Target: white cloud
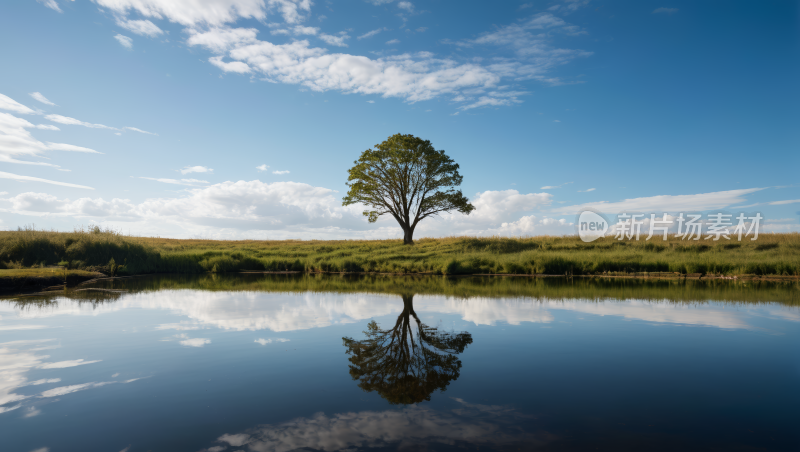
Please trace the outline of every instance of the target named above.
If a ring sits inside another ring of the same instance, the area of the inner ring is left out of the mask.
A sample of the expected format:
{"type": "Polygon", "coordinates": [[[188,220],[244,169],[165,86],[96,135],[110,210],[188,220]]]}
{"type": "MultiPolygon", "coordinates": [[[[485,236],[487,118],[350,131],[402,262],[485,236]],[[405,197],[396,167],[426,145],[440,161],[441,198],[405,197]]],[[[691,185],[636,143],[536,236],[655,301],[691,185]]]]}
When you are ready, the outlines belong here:
{"type": "Polygon", "coordinates": [[[272,174],[281,175],[288,174],[291,172],[287,170],[277,170],[272,172],[274,173],[272,174]]]}
{"type": "Polygon", "coordinates": [[[268,165],[264,164],[261,165],[256,167],[256,169],[260,172],[267,171],[269,167],[268,165]]]}
{"type": "Polygon", "coordinates": [[[146,131],[133,127],[126,126],[122,128],[124,129],[122,130],[129,130],[144,134],[155,135],[153,136],[158,136],[158,134],[146,131]]]}
{"type": "Polygon", "coordinates": [[[783,205],[788,204],[799,203],[800,201],[800,199],[796,199],[798,200],[790,200],[776,201],[768,202],[769,205],[783,205]]]}
{"type": "MultiPolygon", "coordinates": [[[[0,201],[0,209],[5,202],[9,207],[5,211],[22,215],[85,218],[103,221],[125,222],[125,226],[150,231],[154,234],[183,237],[201,235],[222,238],[266,237],[273,238],[342,238],[355,237],[386,238],[399,236],[400,230],[392,218],[382,218],[377,225],[370,224],[362,217],[362,206],[342,206],[339,194],[333,190],[295,182],[266,183],[256,180],[220,183],[201,188],[188,188],[184,197],[149,199],[138,204],[125,199],[80,198],[73,200],[42,193],[26,192],[0,201]]],[[[422,222],[417,230],[417,237],[431,236],[511,234],[512,223],[551,206],[552,195],[545,193],[520,193],[514,190],[480,192],[471,200],[476,209],[471,215],[449,214],[422,222]],[[510,225],[503,228],[503,222],[510,225]]],[[[554,234],[563,232],[546,219],[535,219],[538,230],[554,234]]]]}
{"type": "MultiPolygon", "coordinates": [[[[295,35],[318,35],[321,40],[330,46],[347,47],[348,34],[341,32],[337,35],[321,33],[317,27],[299,25],[312,3],[308,0],[210,0],[199,4],[190,0],[96,0],[100,5],[108,8],[127,21],[127,13],[136,12],[150,19],[165,19],[185,25],[189,46],[203,46],[215,54],[207,60],[224,72],[240,74],[259,74],[264,81],[297,84],[314,91],[338,90],[347,93],[379,94],[385,97],[400,97],[411,103],[451,94],[465,104],[460,109],[508,106],[520,103],[519,94],[511,95],[496,89],[492,94],[485,91],[495,87],[503,77],[518,80],[534,79],[551,84],[562,84],[563,80],[547,76],[546,72],[556,66],[590,53],[553,46],[549,37],[538,37],[531,33],[554,32],[570,35],[582,34],[582,30],[548,13],[536,15],[521,24],[510,25],[494,32],[481,35],[477,40],[458,42],[462,46],[493,44],[511,46],[517,55],[516,59],[497,57],[488,66],[472,63],[459,63],[451,59],[436,59],[430,51],[375,59],[349,54],[328,54],[326,49],[311,47],[305,39],[278,45],[256,39],[257,29],[235,28],[231,25],[239,19],[255,19],[265,22],[269,10],[280,11],[288,27],[274,29],[271,33],[295,35]],[[515,29],[521,30],[517,39],[511,39],[515,29]]],[[[358,40],[370,37],[388,29],[379,28],[360,35],[358,40]]],[[[413,9],[410,2],[399,2],[399,8],[413,9]]],[[[269,28],[280,27],[275,23],[268,23],[269,28]]]]}
{"type": "Polygon", "coordinates": [[[199,186],[209,184],[209,182],[204,180],[192,179],[182,179],[178,180],[176,179],[162,178],[140,177],[138,178],[142,179],[151,180],[169,184],[191,186],[199,186]]]}
{"type": "Polygon", "coordinates": [[[387,45],[391,45],[395,44],[400,43],[400,40],[396,39],[393,39],[386,42],[387,45]]]}
{"type": "Polygon", "coordinates": [[[562,187],[569,184],[571,184],[574,182],[568,182],[560,185],[552,186],[544,186],[540,188],[544,190],[545,190],[561,188],[562,187]]]}
{"type": "Polygon", "coordinates": [[[26,386],[34,386],[38,385],[47,384],[57,383],[61,381],[61,379],[59,378],[53,378],[49,379],[42,379],[33,381],[26,384],[26,386]]]}
{"type": "Polygon", "coordinates": [[[46,130],[57,131],[61,130],[56,126],[50,125],[39,124],[34,127],[37,129],[46,130]]]}
{"type": "MultiPolygon", "coordinates": [[[[159,27],[149,20],[128,20],[117,16],[116,21],[117,25],[139,35],[153,37],[160,35],[164,33],[159,27]]],[[[125,44],[120,41],[123,45],[130,48],[130,46],[125,44]]]]}
{"type": "Polygon", "coordinates": [[[687,195],[665,195],[628,199],[617,202],[609,202],[605,201],[562,207],[553,210],[554,212],[566,215],[575,214],[584,209],[589,208],[608,213],[637,212],[680,212],[703,211],[728,207],[745,201],[745,195],[759,191],[764,188],[753,188],[687,195]]]}
{"type": "Polygon", "coordinates": [[[367,38],[374,36],[383,31],[387,29],[383,28],[378,28],[365,33],[364,34],[357,37],[359,40],[367,38]]]}
{"type": "Polygon", "coordinates": [[[373,100],[369,100],[365,102],[373,104],[376,102],[373,100]]]}
{"type": "Polygon", "coordinates": [[[70,183],[56,181],[40,178],[35,177],[18,175],[4,172],[0,172],[0,179],[10,179],[19,181],[30,182],[40,182],[49,184],[75,188],[94,190],[94,188],[70,183]]]}
{"type": "Polygon", "coordinates": [[[323,33],[319,35],[319,38],[328,44],[341,47],[348,47],[348,45],[344,42],[351,37],[343,32],[338,35],[331,35],[323,33]]]}
{"type": "Polygon", "coordinates": [[[133,41],[132,38],[119,34],[118,34],[113,37],[122,45],[122,46],[128,49],[132,49],[133,45],[133,41]]]}
{"type": "Polygon", "coordinates": [[[253,341],[263,346],[274,342],[281,343],[291,341],[288,339],[281,338],[271,339],[273,338],[267,339],[260,338],[253,341]]]}
{"type": "Polygon", "coordinates": [[[409,12],[413,12],[414,10],[414,5],[411,3],[407,1],[402,1],[397,4],[398,8],[403,9],[409,12]]]}
{"type": "Polygon", "coordinates": [[[317,35],[320,29],[318,27],[314,27],[304,26],[299,25],[293,27],[292,30],[293,34],[298,35],[317,35]]]}
{"type": "Polygon", "coordinates": [[[119,130],[119,129],[112,127],[100,124],[95,124],[86,122],[73,118],[55,114],[50,114],[45,116],[45,118],[53,122],[68,125],[78,125],[90,128],[95,128],[113,130],[119,130]]]}
{"type": "Polygon", "coordinates": [[[666,14],[670,15],[678,12],[678,10],[679,9],[675,8],[660,7],[655,9],[652,13],[655,14],[666,14]]]}
{"type": "Polygon", "coordinates": [[[209,61],[215,66],[221,69],[225,72],[232,72],[241,74],[246,73],[250,73],[252,70],[247,64],[239,61],[227,62],[222,61],[222,56],[209,57],[209,61]]]}
{"type": "Polygon", "coordinates": [[[591,192],[596,190],[596,188],[588,188],[590,189],[582,190],[578,190],[578,192],[591,192]]]}
{"type": "Polygon", "coordinates": [[[45,6],[49,8],[58,12],[63,12],[60,8],[55,0],[37,0],[37,2],[41,3],[45,6]]]}
{"type": "Polygon", "coordinates": [[[93,382],[87,383],[60,387],[45,391],[40,394],[39,397],[44,398],[57,397],[76,392],[92,388],[104,386],[105,385],[115,383],[113,382],[93,382]]]}
{"type": "Polygon", "coordinates": [[[56,105],[39,92],[32,92],[34,93],[29,93],[30,96],[36,100],[47,105],[55,106],[56,105]]]}
{"type": "Polygon", "coordinates": [[[196,347],[202,347],[207,344],[211,343],[211,339],[201,338],[191,338],[193,339],[188,339],[180,341],[180,344],[185,346],[196,347]]]}
{"type": "Polygon", "coordinates": [[[48,326],[42,325],[17,324],[19,325],[0,325],[0,331],[23,330],[45,329],[48,326]]]}
{"type": "Polygon", "coordinates": [[[28,107],[17,102],[6,95],[0,94],[0,109],[10,111],[21,114],[32,114],[37,113],[28,107]]]}
{"type": "Polygon", "coordinates": [[[196,173],[209,173],[213,172],[213,169],[207,167],[201,166],[187,166],[179,170],[181,174],[196,173]]]}
{"type": "Polygon", "coordinates": [[[130,11],[135,11],[147,18],[160,19],[166,18],[170,21],[189,27],[210,26],[220,26],[241,19],[255,19],[263,22],[267,19],[267,11],[276,11],[281,14],[285,22],[292,24],[298,23],[305,19],[303,12],[310,12],[311,0],[207,0],[200,2],[189,0],[95,0],[99,5],[108,8],[124,18],[130,11]]]}
{"type": "Polygon", "coordinates": [[[215,53],[222,54],[233,48],[239,47],[256,43],[258,30],[253,28],[236,28],[232,29],[228,28],[213,28],[204,32],[190,31],[191,35],[187,40],[187,44],[191,46],[202,46],[215,53]]]}
{"type": "Polygon", "coordinates": [[[56,362],[46,363],[37,366],[42,369],[56,369],[74,367],[82,365],[90,364],[102,361],[102,360],[85,361],[84,359],[79,359],[75,360],[69,360],[56,362]]]}

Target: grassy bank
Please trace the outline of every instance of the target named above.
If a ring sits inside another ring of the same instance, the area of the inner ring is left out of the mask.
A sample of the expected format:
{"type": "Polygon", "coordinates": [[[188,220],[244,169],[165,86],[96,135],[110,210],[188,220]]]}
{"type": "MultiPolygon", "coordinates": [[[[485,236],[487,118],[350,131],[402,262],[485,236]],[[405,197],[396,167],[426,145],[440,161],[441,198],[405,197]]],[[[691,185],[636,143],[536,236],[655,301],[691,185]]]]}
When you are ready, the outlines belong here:
{"type": "Polygon", "coordinates": [[[673,237],[664,242],[659,238],[648,241],[618,241],[610,237],[586,244],[576,237],[487,238],[463,237],[418,240],[414,246],[404,246],[400,240],[346,241],[229,241],[164,239],[126,236],[112,231],[82,230],[71,232],[25,230],[0,232],[0,266],[13,269],[61,265],[69,268],[117,274],[225,272],[246,271],[303,271],[459,274],[562,274],[585,275],[622,274],[637,272],[673,272],[685,274],[746,275],[800,276],[800,234],[761,234],[757,241],[701,241],[689,243],[673,237]]]}
{"type": "Polygon", "coordinates": [[[26,268],[22,269],[0,269],[0,294],[31,292],[42,290],[50,287],[59,286],[66,284],[71,286],[103,275],[99,273],[82,270],[69,270],[61,268],[26,268]]]}

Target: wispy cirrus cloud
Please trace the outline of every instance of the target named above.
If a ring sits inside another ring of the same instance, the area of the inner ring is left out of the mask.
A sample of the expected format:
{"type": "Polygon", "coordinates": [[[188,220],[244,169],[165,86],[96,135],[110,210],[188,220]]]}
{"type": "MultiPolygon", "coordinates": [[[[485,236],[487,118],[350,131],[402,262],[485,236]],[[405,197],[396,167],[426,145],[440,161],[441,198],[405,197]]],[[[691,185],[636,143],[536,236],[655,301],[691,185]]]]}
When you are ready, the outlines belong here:
{"type": "Polygon", "coordinates": [[[39,368],[44,369],[56,369],[73,367],[101,362],[103,360],[95,360],[87,361],[83,359],[79,359],[75,360],[68,360],[48,363],[44,363],[38,366],[39,368]]]}
{"type": "Polygon", "coordinates": [[[34,93],[29,93],[30,96],[39,102],[40,102],[44,104],[52,106],[56,106],[57,105],[46,98],[46,97],[39,92],[32,92],[34,93]]]}
{"type": "Polygon", "coordinates": [[[702,211],[724,208],[747,201],[744,196],[764,189],[762,188],[751,188],[687,195],[664,195],[627,199],[616,202],[609,202],[605,201],[568,206],[553,209],[553,212],[566,215],[576,214],[582,210],[589,208],[607,213],[636,212],[679,212],[702,211]]]}
{"type": "Polygon", "coordinates": [[[5,110],[14,112],[20,114],[32,114],[36,113],[34,110],[16,101],[5,95],[0,94],[0,110],[5,110]]]}
{"type": "Polygon", "coordinates": [[[55,0],[38,0],[36,1],[51,9],[58,12],[63,12],[55,0]]]}
{"type": "Polygon", "coordinates": [[[178,185],[191,186],[200,186],[209,184],[209,182],[204,180],[192,179],[178,179],[162,178],[142,177],[138,177],[141,179],[151,180],[163,183],[178,185]]]}
{"type": "Polygon", "coordinates": [[[54,122],[66,125],[77,125],[89,128],[94,128],[112,130],[120,130],[117,128],[108,126],[101,124],[95,124],[83,121],[73,118],[55,114],[45,115],[45,118],[53,122],[54,122]]]}
{"type": "Polygon", "coordinates": [[[379,28],[367,32],[357,37],[358,40],[369,38],[387,30],[386,28],[379,28]]]}
{"type": "Polygon", "coordinates": [[[0,172],[0,179],[8,179],[25,182],[39,182],[48,184],[61,186],[73,188],[77,188],[93,190],[95,189],[91,187],[75,184],[64,182],[29,176],[19,175],[4,172],[0,172]]]}

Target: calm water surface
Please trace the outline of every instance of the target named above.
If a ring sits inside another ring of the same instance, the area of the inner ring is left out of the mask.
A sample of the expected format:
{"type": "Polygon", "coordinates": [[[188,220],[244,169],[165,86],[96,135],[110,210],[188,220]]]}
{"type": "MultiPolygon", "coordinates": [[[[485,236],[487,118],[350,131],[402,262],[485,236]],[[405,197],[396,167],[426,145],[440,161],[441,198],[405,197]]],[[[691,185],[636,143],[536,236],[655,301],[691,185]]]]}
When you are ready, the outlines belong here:
{"type": "Polygon", "coordinates": [[[492,278],[355,278],[304,276],[239,275],[186,277],[168,276],[126,279],[95,286],[120,292],[88,291],[0,300],[0,451],[137,451],[443,450],[800,450],[800,300],[797,284],[558,281],[492,278]]]}

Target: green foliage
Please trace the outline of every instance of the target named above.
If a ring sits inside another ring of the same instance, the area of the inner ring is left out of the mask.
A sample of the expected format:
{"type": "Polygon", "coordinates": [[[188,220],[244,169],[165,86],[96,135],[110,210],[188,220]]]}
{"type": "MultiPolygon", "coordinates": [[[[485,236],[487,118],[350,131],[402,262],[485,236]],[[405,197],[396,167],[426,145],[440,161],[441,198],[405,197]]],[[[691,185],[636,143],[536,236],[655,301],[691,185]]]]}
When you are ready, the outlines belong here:
{"type": "Polygon", "coordinates": [[[350,376],[359,382],[358,387],[367,392],[375,391],[391,404],[414,404],[429,400],[435,390],[445,391],[450,382],[458,378],[462,364],[457,356],[472,342],[472,336],[466,332],[457,333],[445,331],[423,324],[413,309],[413,294],[404,294],[403,299],[404,307],[392,329],[381,329],[375,321],[369,322],[364,340],[357,340],[347,337],[343,337],[343,343],[350,358],[350,376]]]}
{"type": "Polygon", "coordinates": [[[441,213],[455,211],[468,214],[475,209],[461,191],[454,188],[461,184],[463,177],[458,173],[459,166],[442,150],[436,151],[429,141],[411,135],[395,134],[376,146],[363,152],[349,172],[348,183],[349,191],[343,199],[343,205],[362,204],[372,209],[363,212],[370,222],[375,222],[381,215],[390,214],[399,223],[405,234],[404,243],[411,244],[414,230],[421,220],[441,213]]]}

